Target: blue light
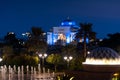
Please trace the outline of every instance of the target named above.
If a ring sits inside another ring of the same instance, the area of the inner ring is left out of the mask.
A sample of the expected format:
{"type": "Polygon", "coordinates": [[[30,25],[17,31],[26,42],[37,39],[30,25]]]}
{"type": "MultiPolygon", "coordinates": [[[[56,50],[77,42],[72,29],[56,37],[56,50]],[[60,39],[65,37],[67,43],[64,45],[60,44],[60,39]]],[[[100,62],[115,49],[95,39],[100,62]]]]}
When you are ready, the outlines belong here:
{"type": "Polygon", "coordinates": [[[66,36],[67,40],[66,43],[70,43],[70,34],[69,32],[66,36]]]}
{"type": "Polygon", "coordinates": [[[89,39],[87,38],[86,37],[86,42],[89,43],[89,39]]]}
{"type": "Polygon", "coordinates": [[[64,26],[75,26],[75,22],[73,21],[69,22],[65,21],[67,22],[62,22],[61,25],[64,26]]]}
{"type": "Polygon", "coordinates": [[[63,26],[64,24],[62,21],[61,25],[63,26]]]}
{"type": "Polygon", "coordinates": [[[71,25],[74,23],[70,22],[67,24],[71,25]]]}

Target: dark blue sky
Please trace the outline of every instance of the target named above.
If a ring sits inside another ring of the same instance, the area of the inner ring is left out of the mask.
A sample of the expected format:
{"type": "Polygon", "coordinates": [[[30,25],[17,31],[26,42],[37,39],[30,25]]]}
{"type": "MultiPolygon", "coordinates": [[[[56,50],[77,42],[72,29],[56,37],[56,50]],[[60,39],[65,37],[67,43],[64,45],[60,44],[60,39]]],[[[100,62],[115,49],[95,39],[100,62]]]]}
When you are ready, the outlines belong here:
{"type": "Polygon", "coordinates": [[[93,29],[96,33],[97,31],[97,37],[100,38],[104,38],[109,33],[113,33],[120,32],[120,0],[0,0],[0,36],[5,35],[7,32],[12,31],[16,32],[17,35],[19,35],[23,32],[30,31],[31,27],[34,26],[42,27],[44,31],[49,31],[49,30],[51,27],[60,25],[61,22],[69,16],[71,19],[76,21],[78,25],[81,22],[89,22],[93,23],[93,29]]]}

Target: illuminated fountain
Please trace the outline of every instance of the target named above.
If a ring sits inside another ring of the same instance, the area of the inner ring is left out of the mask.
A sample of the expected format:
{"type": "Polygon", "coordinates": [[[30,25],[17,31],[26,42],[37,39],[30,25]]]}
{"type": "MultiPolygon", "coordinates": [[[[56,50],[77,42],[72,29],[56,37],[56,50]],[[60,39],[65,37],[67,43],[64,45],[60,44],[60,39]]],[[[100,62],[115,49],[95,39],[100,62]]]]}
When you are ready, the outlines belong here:
{"type": "Polygon", "coordinates": [[[83,62],[83,68],[86,72],[86,77],[85,75],[86,79],[85,80],[89,79],[90,80],[111,80],[112,75],[117,72],[120,71],[120,58],[118,54],[113,50],[109,48],[105,47],[99,47],[95,49],[90,52],[90,54],[88,54],[85,62],[83,62]]]}
{"type": "Polygon", "coordinates": [[[26,66],[26,69],[25,66],[20,66],[16,67],[15,64],[13,67],[9,66],[7,67],[6,65],[2,66],[0,66],[0,80],[54,80],[55,76],[55,74],[54,73],[50,73],[50,72],[49,68],[47,72],[45,68],[43,68],[44,73],[42,72],[40,71],[42,71],[39,63],[38,67],[26,66]]]}

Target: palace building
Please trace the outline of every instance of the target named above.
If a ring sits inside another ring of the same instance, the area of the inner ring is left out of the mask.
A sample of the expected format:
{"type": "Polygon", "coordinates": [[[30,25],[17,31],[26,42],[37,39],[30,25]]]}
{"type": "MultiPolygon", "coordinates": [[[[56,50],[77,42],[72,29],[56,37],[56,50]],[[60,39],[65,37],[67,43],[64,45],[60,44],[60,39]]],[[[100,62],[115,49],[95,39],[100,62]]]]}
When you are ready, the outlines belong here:
{"type": "Polygon", "coordinates": [[[60,26],[51,27],[53,28],[49,30],[51,31],[47,32],[47,43],[50,45],[56,45],[61,44],[59,45],[64,45],[74,42],[75,36],[76,33],[79,28],[79,26],[77,26],[75,21],[69,19],[69,18],[61,22],[60,26]]]}

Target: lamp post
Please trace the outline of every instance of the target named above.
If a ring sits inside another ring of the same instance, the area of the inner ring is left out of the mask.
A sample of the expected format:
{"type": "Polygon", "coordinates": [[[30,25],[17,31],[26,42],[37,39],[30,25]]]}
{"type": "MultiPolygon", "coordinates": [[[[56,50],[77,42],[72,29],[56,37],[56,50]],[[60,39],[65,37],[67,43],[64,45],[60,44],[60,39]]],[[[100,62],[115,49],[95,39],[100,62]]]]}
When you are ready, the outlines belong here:
{"type": "Polygon", "coordinates": [[[64,59],[65,60],[67,61],[67,66],[69,69],[69,62],[74,58],[71,56],[65,56],[64,59]]]}
{"type": "Polygon", "coordinates": [[[39,54],[39,57],[42,58],[42,66],[44,66],[44,58],[48,57],[47,56],[47,54],[45,53],[43,54],[39,54]]]}

